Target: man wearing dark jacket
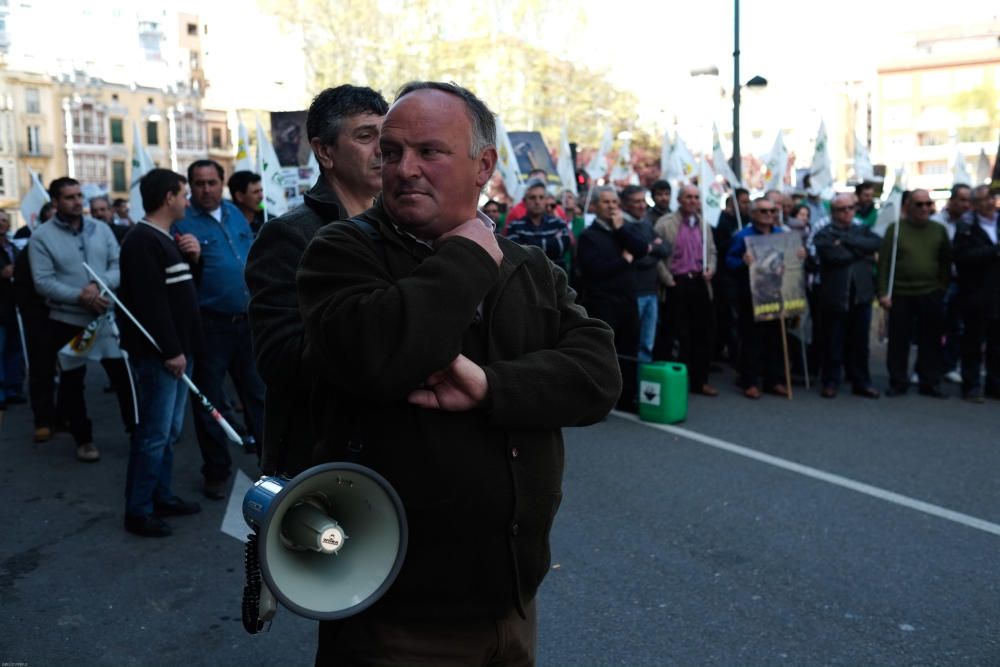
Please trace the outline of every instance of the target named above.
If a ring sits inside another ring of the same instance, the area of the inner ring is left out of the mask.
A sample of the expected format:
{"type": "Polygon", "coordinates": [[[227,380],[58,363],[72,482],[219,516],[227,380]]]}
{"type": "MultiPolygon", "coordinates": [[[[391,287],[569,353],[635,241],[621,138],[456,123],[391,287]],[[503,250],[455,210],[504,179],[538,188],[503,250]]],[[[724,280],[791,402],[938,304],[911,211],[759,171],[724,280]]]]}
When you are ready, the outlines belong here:
{"type": "Polygon", "coordinates": [[[845,363],[849,369],[855,395],[876,399],[880,394],[872,385],[869,369],[869,332],[872,312],[871,305],[875,295],[874,268],[874,255],[881,247],[881,239],[867,227],[853,224],[854,200],[853,195],[837,195],[831,205],[831,224],[824,227],[815,235],[814,244],[819,258],[821,319],[827,326],[822,372],[822,384],[821,395],[825,398],[835,398],[845,363]]]}
{"type": "Polygon", "coordinates": [[[638,185],[628,185],[621,191],[621,202],[626,222],[647,243],[648,253],[635,261],[636,291],[639,325],[638,349],[637,358],[640,363],[652,362],[659,316],[659,276],[657,268],[658,262],[670,255],[670,245],[657,236],[654,228],[655,220],[650,220],[647,213],[646,191],[638,185]]]}
{"type": "Polygon", "coordinates": [[[6,237],[11,225],[6,212],[0,211],[0,410],[4,410],[8,402],[18,401],[25,402],[21,393],[21,385],[23,381],[23,359],[20,344],[20,335],[17,326],[13,280],[15,261],[18,254],[16,246],[6,237]]]}
{"type": "Polygon", "coordinates": [[[639,312],[637,303],[636,260],[648,255],[650,246],[635,223],[626,223],[623,214],[619,209],[619,198],[613,187],[604,186],[594,189],[596,220],[581,233],[578,243],[577,259],[583,279],[583,303],[590,315],[602,320],[611,326],[615,335],[615,345],[623,378],[623,389],[618,404],[621,409],[634,412],[637,408],[636,397],[638,389],[637,368],[637,354],[639,339],[639,312]]]}
{"type": "Polygon", "coordinates": [[[322,623],[316,664],[393,664],[449,666],[480,664],[490,655],[492,664],[534,664],[535,645],[535,593],[549,567],[548,535],[560,498],[564,455],[560,427],[593,423],[608,413],[621,387],[609,328],[576,305],[564,272],[550,263],[539,248],[521,246],[495,235],[493,223],[476,212],[477,201],[497,162],[494,119],[488,108],[470,92],[453,84],[418,82],[405,85],[385,118],[381,135],[383,196],[360,218],[377,231],[378,241],[350,222],[325,226],[310,243],[297,276],[310,362],[329,379],[337,396],[322,432],[325,447],[320,459],[343,460],[352,437],[357,461],[380,472],[400,494],[409,524],[409,546],[400,574],[385,596],[364,612],[343,621],[322,623]]]}
{"type": "Polygon", "coordinates": [[[1000,248],[997,231],[1000,216],[996,208],[996,197],[990,191],[989,186],[983,185],[973,190],[973,222],[960,223],[955,234],[953,252],[958,273],[959,301],[965,326],[962,342],[962,392],[965,399],[975,402],[982,402],[983,398],[980,382],[980,373],[983,341],[986,346],[986,373],[985,396],[1000,400],[1000,248]]]}
{"type": "Polygon", "coordinates": [[[305,359],[307,351],[295,282],[296,271],[310,239],[326,224],[355,216],[369,207],[382,185],[378,133],[388,105],[382,96],[370,88],[345,85],[324,90],[313,100],[307,115],[307,133],[322,174],[305,197],[305,204],[264,225],[249,254],[245,276],[251,293],[249,316],[258,371],[267,386],[261,468],[267,474],[294,475],[309,466],[317,438],[312,422],[311,403],[317,384],[326,384],[305,359]]]}
{"type": "Polygon", "coordinates": [[[127,316],[120,319],[122,345],[128,351],[135,378],[139,419],[131,438],[126,487],[125,530],[144,537],[163,537],[172,534],[163,517],[195,514],[202,510],[197,503],[182,501],[172,491],[173,450],[183,427],[188,388],[182,379],[200,342],[201,333],[197,294],[191,269],[170,232],[173,223],[184,218],[186,206],[185,178],[167,169],[153,169],[141,179],[140,188],[146,215],[129,233],[123,244],[120,258],[121,276],[120,299],[157,344],[151,343],[127,316]]]}

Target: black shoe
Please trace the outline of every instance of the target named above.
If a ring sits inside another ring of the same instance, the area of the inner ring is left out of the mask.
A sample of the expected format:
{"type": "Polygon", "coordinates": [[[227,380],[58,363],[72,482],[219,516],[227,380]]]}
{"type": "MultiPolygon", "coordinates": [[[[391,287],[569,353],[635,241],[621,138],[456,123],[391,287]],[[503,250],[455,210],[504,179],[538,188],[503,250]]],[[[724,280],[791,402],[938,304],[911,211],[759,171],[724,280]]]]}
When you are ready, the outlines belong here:
{"type": "Polygon", "coordinates": [[[125,531],[138,535],[146,537],[163,537],[170,536],[172,532],[168,524],[161,519],[153,516],[132,517],[126,516],[124,522],[125,531]]]}
{"type": "Polygon", "coordinates": [[[948,397],[939,387],[935,386],[927,386],[919,388],[919,394],[925,396],[931,397],[939,399],[947,399],[948,397]]]}
{"type": "Polygon", "coordinates": [[[870,387],[857,387],[852,390],[852,394],[859,396],[872,399],[878,399],[880,395],[879,391],[873,387],[869,386],[870,387]]]}
{"type": "Polygon", "coordinates": [[[204,497],[214,500],[221,500],[226,499],[228,490],[228,478],[223,480],[213,481],[206,480],[203,490],[204,497]]]}
{"type": "Polygon", "coordinates": [[[963,400],[977,404],[981,404],[985,402],[983,394],[975,390],[972,390],[967,392],[963,392],[962,396],[963,400]]]}
{"type": "Polygon", "coordinates": [[[984,395],[988,398],[996,400],[1000,400],[1000,391],[986,391],[984,395]]]}
{"type": "Polygon", "coordinates": [[[885,393],[886,396],[891,397],[895,397],[902,396],[906,394],[909,389],[905,386],[894,385],[889,387],[885,393]]]}
{"type": "Polygon", "coordinates": [[[192,515],[201,512],[201,507],[198,503],[185,501],[177,497],[175,497],[168,501],[163,503],[154,503],[153,515],[157,517],[176,516],[192,515]]]}
{"type": "Polygon", "coordinates": [[[836,397],[837,393],[837,388],[832,385],[827,385],[822,388],[820,393],[821,397],[828,399],[832,399],[836,397]]]}
{"type": "Polygon", "coordinates": [[[27,403],[27,399],[24,395],[16,394],[11,395],[7,395],[6,402],[8,405],[23,404],[27,403]]]}

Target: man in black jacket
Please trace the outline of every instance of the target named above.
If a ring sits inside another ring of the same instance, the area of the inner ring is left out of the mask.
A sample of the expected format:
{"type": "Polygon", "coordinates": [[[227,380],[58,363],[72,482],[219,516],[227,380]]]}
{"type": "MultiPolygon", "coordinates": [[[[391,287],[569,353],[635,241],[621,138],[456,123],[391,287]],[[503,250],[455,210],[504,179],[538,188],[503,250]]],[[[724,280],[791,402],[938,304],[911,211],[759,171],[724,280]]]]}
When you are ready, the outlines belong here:
{"type": "Polygon", "coordinates": [[[981,185],[973,191],[973,222],[960,223],[956,231],[953,246],[954,259],[958,271],[959,299],[965,329],[962,339],[962,392],[965,399],[975,402],[983,402],[980,380],[983,341],[986,345],[986,373],[985,396],[1000,400],[1000,247],[997,231],[1000,215],[996,208],[996,197],[990,191],[989,186],[981,185]]]}
{"type": "Polygon", "coordinates": [[[582,233],[578,241],[577,259],[582,273],[584,294],[583,303],[589,314],[608,323],[615,332],[615,344],[623,380],[623,388],[618,404],[620,409],[635,412],[638,408],[636,398],[638,389],[637,368],[637,356],[639,340],[639,314],[637,298],[637,278],[636,261],[646,256],[651,247],[636,223],[627,223],[619,207],[619,198],[613,187],[603,186],[594,189],[596,219],[582,233]]]}
{"type": "Polygon", "coordinates": [[[249,253],[245,276],[251,294],[249,316],[258,371],[267,386],[261,468],[266,474],[294,475],[309,466],[317,439],[312,423],[311,403],[316,386],[323,378],[304,361],[308,353],[295,285],[296,272],[309,241],[325,224],[357,215],[369,207],[382,185],[378,135],[388,104],[379,93],[369,88],[346,85],[324,90],[313,100],[307,115],[307,133],[322,174],[305,197],[305,204],[264,225],[249,253]]]}
{"type": "Polygon", "coordinates": [[[820,287],[821,319],[827,326],[822,374],[821,395],[825,398],[835,398],[845,362],[849,368],[855,394],[869,398],[877,398],[880,394],[872,385],[869,369],[869,333],[875,289],[874,278],[874,255],[881,247],[881,240],[869,227],[852,224],[855,208],[853,195],[838,195],[831,204],[831,224],[824,227],[816,234],[814,242],[819,259],[821,279],[820,287]]]}
{"type": "Polygon", "coordinates": [[[476,210],[480,193],[496,167],[495,120],[488,108],[470,92],[453,84],[417,81],[404,86],[385,119],[381,134],[383,196],[360,217],[378,233],[377,242],[354,224],[335,223],[320,230],[309,245],[297,275],[310,362],[331,380],[337,401],[323,432],[328,460],[343,457],[353,436],[357,461],[380,472],[400,494],[409,524],[409,548],[397,580],[382,599],[355,617],[321,625],[317,665],[380,664],[449,666],[535,664],[535,592],[549,568],[548,534],[560,501],[564,453],[560,427],[593,423],[607,414],[621,388],[609,328],[577,306],[565,274],[536,247],[521,246],[496,235],[494,223],[476,210]]]}
{"type": "Polygon", "coordinates": [[[181,435],[189,390],[182,378],[189,368],[189,361],[200,346],[201,328],[197,296],[191,268],[170,231],[172,223],[184,218],[186,206],[186,181],[180,174],[164,169],[153,169],[141,179],[140,188],[146,215],[125,237],[120,258],[121,276],[120,299],[156,343],[151,343],[130,318],[120,315],[122,346],[128,351],[135,379],[139,420],[131,436],[126,488],[125,530],[144,537],[166,537],[172,532],[162,517],[196,514],[202,510],[197,503],[183,501],[173,493],[171,481],[174,446],[181,435]]]}
{"type": "Polygon", "coordinates": [[[636,283],[636,292],[639,322],[638,352],[637,356],[639,364],[652,362],[659,320],[659,276],[657,268],[658,262],[670,255],[670,245],[657,236],[654,228],[655,220],[651,220],[647,215],[646,191],[641,186],[629,185],[622,190],[620,199],[626,222],[647,243],[648,253],[635,261],[636,283]]]}
{"type": "Polygon", "coordinates": [[[6,409],[7,402],[24,402],[21,387],[23,380],[23,361],[16,315],[13,280],[15,261],[19,251],[7,237],[10,227],[10,220],[5,212],[0,211],[0,411],[6,409]]]}

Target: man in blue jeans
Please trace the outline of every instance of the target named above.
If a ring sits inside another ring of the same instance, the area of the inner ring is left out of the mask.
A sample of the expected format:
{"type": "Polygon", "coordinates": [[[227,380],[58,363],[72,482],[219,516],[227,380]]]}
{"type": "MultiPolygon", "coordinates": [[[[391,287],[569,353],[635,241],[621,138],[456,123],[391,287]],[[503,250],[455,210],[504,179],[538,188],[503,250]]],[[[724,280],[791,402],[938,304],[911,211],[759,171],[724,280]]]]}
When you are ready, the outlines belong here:
{"type": "MultiPolygon", "coordinates": [[[[223,382],[228,371],[244,408],[244,417],[250,436],[258,443],[262,441],[263,413],[265,386],[256,369],[247,314],[249,292],[243,274],[253,235],[246,218],[235,205],[222,199],[224,172],[219,164],[210,160],[198,160],[188,168],[188,178],[191,189],[191,204],[183,220],[173,224],[174,232],[195,235],[200,245],[200,257],[192,268],[196,276],[200,273],[197,286],[200,315],[205,341],[205,352],[196,358],[194,381],[213,405],[223,405],[223,382]]],[[[193,411],[196,433],[203,457],[204,495],[211,499],[225,499],[232,464],[227,436],[209,414],[199,409],[193,411]]]]}
{"type": "Polygon", "coordinates": [[[648,244],[648,254],[635,261],[637,305],[639,316],[639,335],[637,359],[641,363],[652,362],[659,315],[659,277],[657,265],[661,260],[670,255],[671,246],[657,236],[654,227],[655,221],[648,220],[647,209],[646,192],[644,188],[631,184],[623,189],[620,196],[621,206],[626,223],[633,226],[648,244]]]}
{"type": "Polygon", "coordinates": [[[132,435],[126,485],[125,530],[141,536],[162,537],[172,534],[162,517],[195,514],[202,508],[196,503],[182,501],[171,490],[173,451],[182,429],[188,390],[181,377],[191,366],[189,359],[201,346],[197,295],[190,266],[182,251],[196,257],[200,248],[193,237],[173,238],[170,225],[184,217],[186,205],[184,177],[167,169],[154,169],[142,178],[140,190],[146,215],[125,238],[120,257],[121,278],[120,299],[157,344],[150,342],[128,317],[119,316],[122,344],[131,356],[138,401],[139,421],[132,435]]]}

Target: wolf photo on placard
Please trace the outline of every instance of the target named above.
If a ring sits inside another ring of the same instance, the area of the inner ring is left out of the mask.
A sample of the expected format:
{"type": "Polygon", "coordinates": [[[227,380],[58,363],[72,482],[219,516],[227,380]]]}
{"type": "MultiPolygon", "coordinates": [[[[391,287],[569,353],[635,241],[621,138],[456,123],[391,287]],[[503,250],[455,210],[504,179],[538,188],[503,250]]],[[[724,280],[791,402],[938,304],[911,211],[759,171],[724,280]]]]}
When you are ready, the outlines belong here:
{"type": "Polygon", "coordinates": [[[760,321],[794,317],[806,311],[805,280],[802,263],[797,254],[802,245],[801,237],[795,233],[752,236],[746,238],[747,249],[754,259],[750,267],[750,284],[755,320],[760,321]]]}

